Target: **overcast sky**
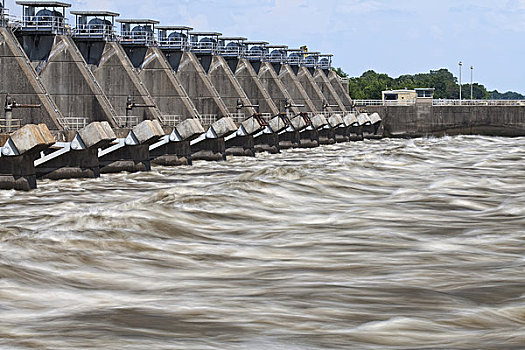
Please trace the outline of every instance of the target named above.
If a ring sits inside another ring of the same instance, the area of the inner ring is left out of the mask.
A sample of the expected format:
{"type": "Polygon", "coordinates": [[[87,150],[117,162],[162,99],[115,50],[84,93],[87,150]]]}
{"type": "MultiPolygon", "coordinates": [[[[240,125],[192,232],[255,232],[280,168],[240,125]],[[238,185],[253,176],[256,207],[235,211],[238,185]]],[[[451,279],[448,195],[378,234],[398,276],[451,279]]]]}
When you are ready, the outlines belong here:
{"type": "MultiPolygon", "coordinates": [[[[463,61],[464,82],[470,81],[470,65],[474,66],[474,80],[486,85],[488,89],[509,90],[525,93],[525,0],[441,0],[437,1],[405,0],[228,0],[72,0],[72,9],[111,10],[121,13],[122,18],[150,18],[160,20],[162,24],[189,25],[200,31],[218,31],[229,36],[245,36],[252,40],[265,40],[275,44],[285,44],[295,48],[306,44],[310,50],[334,53],[334,65],[341,68],[352,76],[358,76],[370,69],[394,76],[447,68],[458,76],[458,61],[463,61]]],[[[6,5],[15,13],[21,13],[14,0],[6,0],[6,5]]]]}

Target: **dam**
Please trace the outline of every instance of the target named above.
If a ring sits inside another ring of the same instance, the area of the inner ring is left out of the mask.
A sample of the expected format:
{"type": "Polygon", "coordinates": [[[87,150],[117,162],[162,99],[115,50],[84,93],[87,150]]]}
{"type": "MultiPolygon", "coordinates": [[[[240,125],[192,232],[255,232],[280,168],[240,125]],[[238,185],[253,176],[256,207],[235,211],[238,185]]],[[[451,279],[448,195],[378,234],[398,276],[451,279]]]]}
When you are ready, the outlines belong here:
{"type": "Polygon", "coordinates": [[[69,2],[17,0],[22,10],[22,18],[12,16],[2,0],[0,18],[0,100],[5,102],[0,114],[0,188],[26,190],[37,188],[37,179],[95,178],[105,173],[149,171],[152,165],[190,165],[195,160],[220,161],[231,155],[253,157],[256,152],[279,153],[281,149],[315,147],[337,143],[387,137],[415,137],[452,132],[520,136],[525,134],[525,106],[505,106],[481,108],[477,106],[445,107],[417,103],[413,106],[358,106],[350,99],[347,83],[332,70],[332,55],[263,41],[251,41],[245,37],[225,35],[152,19],[121,18],[119,13],[98,9],[87,11],[71,11],[69,2]],[[75,17],[70,24],[68,15],[75,17]]]}

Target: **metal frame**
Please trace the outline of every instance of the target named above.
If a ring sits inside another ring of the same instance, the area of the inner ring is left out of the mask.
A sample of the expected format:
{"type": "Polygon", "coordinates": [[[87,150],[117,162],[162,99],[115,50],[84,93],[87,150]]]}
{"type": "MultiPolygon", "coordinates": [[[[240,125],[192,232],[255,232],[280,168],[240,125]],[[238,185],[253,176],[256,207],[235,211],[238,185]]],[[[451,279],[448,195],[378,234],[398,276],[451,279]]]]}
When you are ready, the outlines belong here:
{"type": "Polygon", "coordinates": [[[72,37],[90,40],[99,40],[112,41],[116,39],[115,29],[115,17],[119,17],[118,13],[107,11],[71,11],[71,14],[75,15],[75,27],[72,32],[72,37]],[[103,19],[104,24],[89,24],[89,22],[94,19],[103,19]],[[112,25],[105,24],[109,19],[112,25]]]}
{"type": "Polygon", "coordinates": [[[156,44],[155,35],[155,25],[160,23],[159,21],[150,19],[118,19],[115,21],[121,24],[120,31],[119,41],[124,45],[149,46],[153,46],[156,44]],[[138,27],[138,26],[149,27],[151,26],[151,31],[147,30],[135,31],[134,29],[138,27]],[[135,27],[131,28],[132,24],[135,27]]]}
{"type": "Polygon", "coordinates": [[[304,52],[303,55],[303,57],[301,65],[302,65],[309,68],[317,68],[318,65],[320,52],[304,52]],[[308,58],[312,57],[313,59],[313,61],[308,59],[308,58]]]}
{"type": "Polygon", "coordinates": [[[273,63],[278,63],[282,64],[286,62],[288,46],[284,45],[267,45],[268,52],[264,59],[264,61],[270,62],[273,63]],[[276,51],[280,51],[281,55],[279,58],[273,57],[272,58],[272,54],[276,51]]]}
{"type": "Polygon", "coordinates": [[[315,68],[319,68],[324,70],[328,70],[331,68],[332,64],[332,60],[333,54],[322,54],[318,55],[318,60],[317,67],[315,68]],[[327,63],[323,62],[323,59],[327,59],[327,63]]]}
{"type": "Polygon", "coordinates": [[[66,17],[66,8],[71,7],[71,4],[57,1],[34,1],[20,0],[15,3],[23,7],[22,14],[23,12],[19,30],[23,32],[44,33],[49,33],[57,35],[68,34],[68,20],[66,17]],[[40,10],[46,10],[48,9],[52,9],[53,13],[58,12],[57,9],[62,9],[62,16],[36,16],[40,10]]]}
{"type": "Polygon", "coordinates": [[[7,24],[9,20],[9,8],[8,10],[5,6],[5,0],[0,0],[0,26],[7,26],[7,24]]]}
{"type": "Polygon", "coordinates": [[[245,58],[251,61],[262,61],[267,56],[268,52],[267,46],[269,43],[265,41],[247,41],[246,43],[245,41],[246,49],[245,58]],[[253,47],[254,48],[259,48],[259,47],[263,50],[259,50],[252,52],[253,47]]]}
{"type": "Polygon", "coordinates": [[[245,41],[248,39],[244,37],[219,37],[217,53],[222,56],[229,57],[244,57],[246,51],[246,46],[245,41]],[[228,45],[233,43],[237,44],[237,47],[228,47],[228,45]]]}
{"type": "Polygon", "coordinates": [[[206,54],[215,54],[217,53],[219,37],[222,36],[222,33],[216,32],[189,32],[189,41],[190,51],[197,53],[206,54]],[[201,42],[204,38],[208,38],[215,41],[209,42],[201,42]]]}
{"type": "Polygon", "coordinates": [[[186,26],[157,26],[157,43],[160,49],[164,49],[182,51],[187,51],[190,49],[189,40],[189,32],[194,28],[186,26]],[[181,34],[181,39],[173,39],[168,36],[175,32],[181,34]]]}
{"type": "Polygon", "coordinates": [[[287,56],[286,57],[285,63],[291,65],[301,65],[303,61],[304,57],[304,51],[301,49],[287,49],[286,52],[287,56]],[[291,57],[292,55],[297,53],[299,55],[297,56],[291,57]]]}

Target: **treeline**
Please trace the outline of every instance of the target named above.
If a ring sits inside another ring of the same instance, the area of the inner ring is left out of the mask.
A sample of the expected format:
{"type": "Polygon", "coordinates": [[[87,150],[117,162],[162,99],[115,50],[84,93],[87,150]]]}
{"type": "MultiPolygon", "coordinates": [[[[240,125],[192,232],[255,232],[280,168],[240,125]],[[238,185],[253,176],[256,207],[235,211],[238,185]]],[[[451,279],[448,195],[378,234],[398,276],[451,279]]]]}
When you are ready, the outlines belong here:
{"type": "MultiPolygon", "coordinates": [[[[389,90],[423,88],[435,88],[435,98],[440,99],[459,99],[459,88],[458,79],[450,72],[446,69],[439,69],[428,73],[424,73],[412,75],[402,75],[397,78],[393,78],[385,74],[376,73],[375,71],[369,70],[359,77],[349,78],[349,90],[350,96],[354,99],[382,99],[382,91],[389,90]]],[[[483,84],[474,83],[472,87],[473,99],[499,99],[516,100],[525,99],[524,95],[514,92],[509,92],[501,93],[496,90],[492,91],[488,91],[483,84]]],[[[471,88],[469,83],[467,84],[462,84],[462,98],[466,99],[470,99],[471,88]]],[[[348,75],[339,68],[333,70],[342,77],[348,78],[348,75]]]]}

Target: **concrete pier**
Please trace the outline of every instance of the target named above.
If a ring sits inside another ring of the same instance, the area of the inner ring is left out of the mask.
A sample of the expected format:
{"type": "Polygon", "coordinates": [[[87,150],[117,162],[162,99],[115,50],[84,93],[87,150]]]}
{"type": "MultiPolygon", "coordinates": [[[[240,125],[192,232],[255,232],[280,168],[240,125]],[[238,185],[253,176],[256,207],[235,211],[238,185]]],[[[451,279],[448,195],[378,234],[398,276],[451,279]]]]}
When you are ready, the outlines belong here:
{"type": "MultiPolygon", "coordinates": [[[[246,59],[239,59],[235,73],[235,77],[251,102],[259,105],[258,112],[263,113],[269,113],[272,115],[277,115],[280,111],[278,107],[264,87],[250,61],[246,59]]],[[[253,64],[260,66],[262,62],[258,61],[253,64]]]]}
{"type": "Polygon", "coordinates": [[[163,53],[158,47],[150,47],[148,50],[144,60],[140,67],[139,77],[142,82],[153,98],[157,106],[163,115],[162,119],[166,124],[175,123],[177,119],[194,118],[198,118],[199,112],[184,88],[182,83],[163,53]]]}
{"type": "Polygon", "coordinates": [[[33,125],[35,124],[27,124],[12,134],[4,146],[0,149],[0,189],[30,190],[35,189],[37,185],[36,180],[37,177],[34,165],[34,159],[38,153],[46,149],[56,142],[45,124],[33,125]]]}
{"type": "Polygon", "coordinates": [[[321,90],[315,81],[314,82],[313,73],[314,69],[300,66],[297,73],[297,78],[299,82],[302,86],[308,97],[308,101],[314,106],[311,112],[327,111],[331,113],[332,109],[330,106],[326,106],[329,97],[325,97],[321,90]]]}
{"type": "MultiPolygon", "coordinates": [[[[133,124],[139,123],[145,120],[161,120],[161,113],[156,107],[155,102],[140,79],[136,71],[137,67],[133,66],[131,58],[137,50],[147,50],[147,47],[123,46],[114,42],[107,42],[98,64],[92,66],[93,73],[113,107],[117,116],[132,116],[138,118],[133,124]],[[132,103],[131,107],[128,102],[132,103]],[[131,97],[131,101],[127,100],[131,97]]],[[[133,126],[124,122],[119,123],[121,127],[129,127],[133,126]]],[[[135,59],[136,64],[141,61],[135,59]]]]}
{"type": "Polygon", "coordinates": [[[317,112],[317,108],[309,97],[303,86],[295,74],[299,71],[300,66],[292,66],[288,64],[283,64],[280,71],[279,75],[279,79],[291,96],[294,103],[306,106],[302,109],[305,111],[314,113],[317,112]]]}
{"type": "Polygon", "coordinates": [[[42,156],[34,161],[37,178],[43,178],[56,180],[74,178],[95,178],[100,176],[98,153],[99,148],[106,148],[116,137],[108,122],[94,122],[79,131],[71,142],[60,142],[56,143],[42,152],[42,156]]]}
{"type": "MultiPolygon", "coordinates": [[[[268,93],[280,112],[284,112],[287,104],[297,105],[296,101],[293,98],[279,78],[279,74],[283,66],[279,63],[261,62],[259,69],[258,77],[263,87],[268,93]]],[[[300,112],[299,107],[291,107],[290,111],[296,114],[300,112]]]]}
{"type": "MultiPolygon", "coordinates": [[[[37,74],[28,58],[11,30],[0,26],[0,103],[4,103],[7,94],[19,103],[30,104],[39,104],[41,107],[37,109],[17,109],[13,114],[13,118],[21,125],[29,124],[44,123],[51,129],[59,130],[63,128],[58,121],[63,117],[57,106],[42,83],[40,81],[37,74]]],[[[5,119],[3,108],[0,112],[0,119],[5,119]]]]}
{"type": "Polygon", "coordinates": [[[341,81],[341,79],[335,72],[331,70],[322,70],[327,75],[328,79],[336,93],[340,98],[346,110],[349,111],[353,110],[353,104],[352,100],[349,95],[348,86],[345,87],[341,81]]]}
{"type": "Polygon", "coordinates": [[[18,37],[37,72],[41,81],[59,108],[65,118],[83,119],[87,123],[94,121],[108,121],[112,127],[118,127],[113,118],[116,114],[113,108],[71,37],[65,35],[51,36],[44,36],[37,34],[25,34],[21,32],[18,37]]]}
{"type": "Polygon", "coordinates": [[[165,134],[158,121],[153,121],[147,120],[142,122],[133,128],[125,139],[117,139],[117,143],[104,149],[100,150],[98,154],[100,170],[101,173],[132,172],[147,171],[151,170],[151,166],[149,150],[149,146],[159,140],[165,134]]]}
{"type": "Polygon", "coordinates": [[[347,108],[344,104],[342,99],[336,91],[333,86],[328,79],[325,69],[317,69],[313,70],[313,78],[315,82],[321,91],[321,92],[326,99],[326,101],[329,105],[333,106],[332,109],[337,111],[346,112],[347,108]]]}

